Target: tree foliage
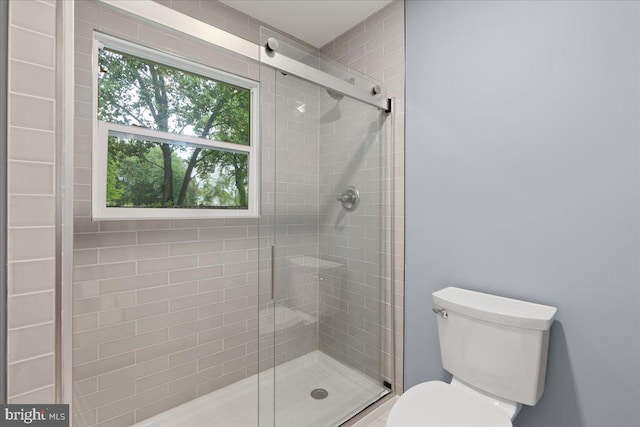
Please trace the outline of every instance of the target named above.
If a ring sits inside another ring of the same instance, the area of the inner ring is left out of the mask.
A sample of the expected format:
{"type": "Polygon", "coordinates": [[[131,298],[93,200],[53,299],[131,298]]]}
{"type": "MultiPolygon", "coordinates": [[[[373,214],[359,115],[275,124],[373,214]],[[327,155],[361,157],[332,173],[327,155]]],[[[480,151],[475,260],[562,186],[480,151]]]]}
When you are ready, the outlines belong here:
{"type": "MultiPolygon", "coordinates": [[[[99,55],[98,116],[100,120],[127,125],[245,145],[250,145],[250,97],[249,90],[107,49],[101,49],[99,55]]],[[[233,153],[207,148],[186,146],[118,136],[109,136],[107,183],[107,206],[164,207],[220,207],[247,208],[248,158],[247,153],[233,153]]]]}

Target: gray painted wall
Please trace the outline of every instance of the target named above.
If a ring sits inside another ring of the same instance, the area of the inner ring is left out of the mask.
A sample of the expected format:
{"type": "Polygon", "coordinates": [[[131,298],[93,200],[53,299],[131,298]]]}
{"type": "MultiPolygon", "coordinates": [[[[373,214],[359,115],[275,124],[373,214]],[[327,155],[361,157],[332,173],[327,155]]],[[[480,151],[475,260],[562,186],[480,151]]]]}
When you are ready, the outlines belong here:
{"type": "Polygon", "coordinates": [[[439,2],[407,1],[407,211],[405,380],[408,387],[430,379],[449,379],[440,364],[436,324],[430,309],[432,292],[449,284],[557,306],[558,319],[552,329],[546,391],[537,407],[525,407],[514,423],[518,427],[637,426],[637,406],[640,401],[640,288],[639,271],[640,237],[639,170],[640,105],[639,40],[640,4],[635,2],[439,2]]]}

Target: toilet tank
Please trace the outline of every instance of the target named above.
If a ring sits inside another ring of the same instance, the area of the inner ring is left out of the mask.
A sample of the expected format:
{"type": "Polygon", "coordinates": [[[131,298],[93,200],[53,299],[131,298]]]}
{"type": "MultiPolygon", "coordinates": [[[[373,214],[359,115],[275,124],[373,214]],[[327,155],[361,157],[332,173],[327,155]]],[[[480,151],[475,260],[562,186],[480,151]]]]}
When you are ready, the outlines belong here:
{"type": "Polygon", "coordinates": [[[433,293],[433,299],[436,306],[438,330],[443,367],[455,377],[472,386],[502,398],[528,405],[536,405],[544,389],[550,328],[557,309],[553,307],[486,294],[453,287],[449,287],[433,293]]]}

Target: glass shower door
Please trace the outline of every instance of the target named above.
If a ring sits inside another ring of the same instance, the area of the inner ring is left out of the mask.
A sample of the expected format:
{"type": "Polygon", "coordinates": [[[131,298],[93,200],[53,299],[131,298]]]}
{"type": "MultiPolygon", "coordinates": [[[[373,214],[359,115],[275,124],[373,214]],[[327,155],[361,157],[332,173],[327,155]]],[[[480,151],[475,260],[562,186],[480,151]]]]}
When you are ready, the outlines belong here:
{"type": "Polygon", "coordinates": [[[385,112],[343,96],[312,83],[271,69],[262,73],[270,89],[263,89],[263,170],[261,250],[264,266],[260,305],[260,426],[323,427],[339,425],[390,391],[383,385],[390,377],[389,319],[388,174],[388,155],[384,135],[385,112]]]}

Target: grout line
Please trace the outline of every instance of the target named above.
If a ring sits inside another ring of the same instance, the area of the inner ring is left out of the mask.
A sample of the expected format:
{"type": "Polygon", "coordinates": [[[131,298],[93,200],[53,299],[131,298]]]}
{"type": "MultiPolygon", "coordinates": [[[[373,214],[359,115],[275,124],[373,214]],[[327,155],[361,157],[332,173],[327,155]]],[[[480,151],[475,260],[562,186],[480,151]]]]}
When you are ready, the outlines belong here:
{"type": "MultiPolygon", "coordinates": [[[[9,158],[9,163],[15,163],[34,164],[55,165],[55,162],[50,162],[34,160],[26,160],[9,158]]],[[[19,193],[11,193],[14,194],[21,194],[19,193]]]]}
{"type": "Polygon", "coordinates": [[[8,127],[11,129],[16,129],[33,131],[37,132],[48,133],[52,134],[52,136],[55,136],[55,130],[42,129],[38,128],[27,127],[18,125],[12,125],[8,127]]]}
{"type": "Polygon", "coordinates": [[[39,326],[43,326],[53,324],[55,324],[55,321],[51,320],[53,321],[44,322],[42,323],[32,324],[25,326],[18,327],[12,328],[10,328],[6,329],[10,332],[13,331],[17,331],[30,328],[39,326]]]}
{"type": "Polygon", "coordinates": [[[18,25],[11,23],[10,26],[11,28],[15,28],[35,34],[41,35],[53,40],[55,40],[55,35],[48,34],[44,33],[18,25]]]}
{"type": "Polygon", "coordinates": [[[43,229],[55,229],[56,227],[55,225],[51,225],[33,226],[10,226],[6,228],[9,230],[22,230],[43,229]]]}
{"type": "Polygon", "coordinates": [[[8,263],[9,265],[15,263],[26,263],[30,262],[49,261],[55,261],[55,258],[51,257],[47,258],[37,258],[22,260],[13,260],[8,263]]]}
{"type": "Polygon", "coordinates": [[[35,63],[21,59],[13,58],[10,61],[29,65],[42,68],[49,70],[54,71],[56,70],[55,66],[51,66],[35,63]]]}
{"type": "Polygon", "coordinates": [[[10,90],[8,94],[11,95],[16,95],[33,99],[48,101],[54,104],[55,104],[56,100],[56,98],[51,98],[38,96],[29,94],[24,94],[26,93],[12,91],[10,90]]]}
{"type": "Polygon", "coordinates": [[[14,395],[9,396],[8,400],[19,397],[24,396],[40,391],[45,390],[49,388],[54,388],[54,383],[47,385],[39,388],[30,390],[24,393],[22,393],[14,395]]]}
{"type": "Polygon", "coordinates": [[[51,356],[55,356],[55,352],[49,352],[51,353],[47,353],[32,357],[8,363],[8,367],[10,367],[14,365],[30,361],[40,359],[51,356]]]}
{"type": "Polygon", "coordinates": [[[9,295],[9,298],[34,295],[49,293],[53,293],[54,291],[54,289],[49,289],[51,290],[47,290],[28,292],[24,293],[14,294],[9,295]]]}

